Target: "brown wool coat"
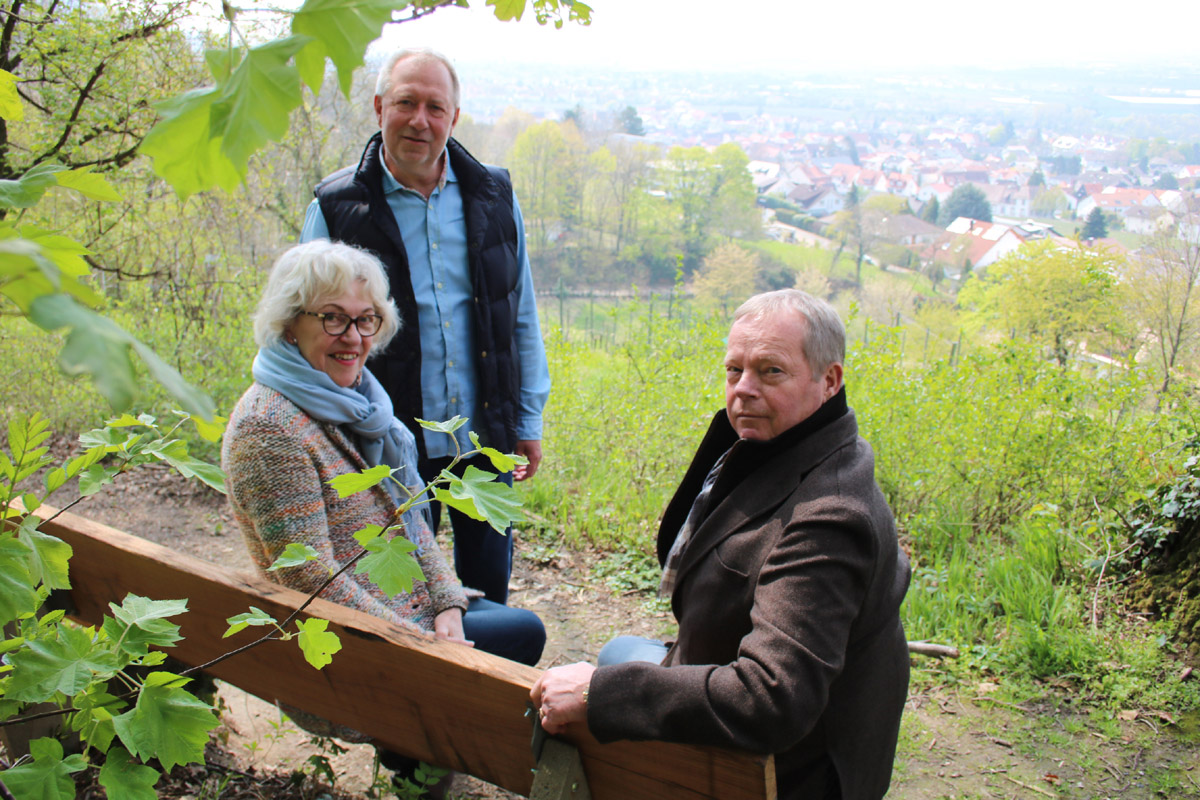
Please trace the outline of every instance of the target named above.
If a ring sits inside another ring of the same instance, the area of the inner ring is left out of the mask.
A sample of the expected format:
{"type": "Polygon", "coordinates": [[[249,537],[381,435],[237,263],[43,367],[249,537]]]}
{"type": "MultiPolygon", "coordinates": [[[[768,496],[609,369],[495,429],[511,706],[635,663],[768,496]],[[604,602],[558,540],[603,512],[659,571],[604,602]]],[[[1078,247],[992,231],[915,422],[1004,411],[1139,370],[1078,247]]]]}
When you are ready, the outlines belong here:
{"type": "Polygon", "coordinates": [[[659,537],[660,560],[665,557],[706,473],[720,454],[733,445],[705,516],[685,549],[672,602],[680,632],[663,665],[624,664],[599,668],[592,678],[587,724],[600,741],[649,739],[724,746],[775,754],[780,797],[822,797],[832,769],[846,800],[875,800],[887,791],[909,676],[907,645],[897,612],[911,576],[908,560],[898,546],[893,516],[875,481],[872,449],[857,434],[856,419],[839,393],[840,408],[821,409],[818,430],[802,425],[766,443],[738,441],[723,411],[718,414],[664,518],[659,537]]]}

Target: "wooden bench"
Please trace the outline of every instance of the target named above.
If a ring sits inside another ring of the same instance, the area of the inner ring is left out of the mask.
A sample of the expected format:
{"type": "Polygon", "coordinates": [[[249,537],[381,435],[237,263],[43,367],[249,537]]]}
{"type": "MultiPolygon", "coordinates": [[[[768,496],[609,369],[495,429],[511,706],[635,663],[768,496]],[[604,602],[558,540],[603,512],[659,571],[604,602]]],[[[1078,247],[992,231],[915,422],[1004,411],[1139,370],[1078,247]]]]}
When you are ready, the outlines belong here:
{"type": "MultiPolygon", "coordinates": [[[[289,704],[368,734],[395,751],[471,775],[525,796],[534,788],[535,761],[530,747],[532,724],[525,714],[529,691],[540,671],[481,652],[414,634],[364,613],[317,599],[305,613],[328,620],[344,647],[320,672],[306,663],[295,643],[269,642],[216,665],[207,672],[271,703],[289,704]]],[[[174,619],[185,638],[169,655],[190,666],[200,665],[262,634],[255,628],[223,640],[227,618],[257,606],[281,621],[304,602],[306,596],[251,575],[236,573],[72,514],[63,514],[41,529],[69,543],[75,552],[70,565],[72,617],[88,624],[99,624],[110,602],[120,603],[129,592],[155,599],[188,599],[188,613],[174,619]]],[[[664,798],[775,798],[774,759],[730,750],[655,742],[598,743],[586,731],[569,739],[578,750],[586,780],[583,792],[598,800],[660,800],[664,798]]],[[[37,513],[45,519],[55,512],[44,506],[37,513]]]]}

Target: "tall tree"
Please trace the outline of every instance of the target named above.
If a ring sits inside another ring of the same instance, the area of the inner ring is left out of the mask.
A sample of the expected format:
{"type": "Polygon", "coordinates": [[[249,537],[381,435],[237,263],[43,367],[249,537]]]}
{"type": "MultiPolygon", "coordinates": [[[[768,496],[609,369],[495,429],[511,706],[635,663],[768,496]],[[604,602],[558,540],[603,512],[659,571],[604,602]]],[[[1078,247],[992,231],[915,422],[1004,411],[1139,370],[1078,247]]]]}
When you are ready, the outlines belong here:
{"type": "Polygon", "coordinates": [[[967,217],[979,221],[992,222],[992,212],[990,204],[982,190],[973,183],[962,183],[953,190],[940,210],[938,224],[944,226],[948,225],[959,217],[967,217]]]}
{"type": "Polygon", "coordinates": [[[724,316],[755,292],[759,265],[756,255],[733,243],[721,243],[706,257],[702,265],[696,273],[693,288],[697,301],[710,307],[719,307],[724,316]]]}
{"type": "Polygon", "coordinates": [[[40,164],[109,169],[130,164],[157,116],[152,104],[193,85],[202,74],[177,22],[198,11],[201,3],[184,0],[162,3],[132,0],[35,3],[24,0],[8,0],[0,10],[0,68],[13,74],[26,111],[22,122],[0,120],[0,179],[16,179],[40,164]]]}
{"type": "Polygon", "coordinates": [[[1108,233],[1108,225],[1103,211],[1099,206],[1095,206],[1089,213],[1084,225],[1080,232],[1080,238],[1084,240],[1089,240],[1100,239],[1106,237],[1108,233]]]}
{"type": "Polygon", "coordinates": [[[1072,355],[1080,351],[1086,343],[1093,352],[1123,343],[1126,335],[1124,316],[1117,307],[1118,295],[1116,277],[1127,269],[1124,257],[1116,253],[1073,247],[1063,248],[1053,241],[1044,240],[1028,244],[988,267],[962,288],[957,299],[975,323],[1005,332],[1014,332],[1044,345],[1058,363],[1065,366],[1072,355]]]}
{"type": "Polygon", "coordinates": [[[643,121],[634,106],[630,105],[624,108],[620,113],[618,117],[618,125],[623,132],[630,135],[639,136],[645,136],[645,131],[643,121]]]}
{"type": "Polygon", "coordinates": [[[1200,340],[1200,305],[1197,301],[1197,290],[1200,285],[1200,243],[1194,235],[1190,240],[1171,230],[1158,232],[1146,248],[1134,257],[1128,279],[1124,284],[1133,317],[1141,327],[1145,338],[1155,351],[1162,371],[1161,393],[1167,393],[1184,358],[1195,353],[1200,340]]]}

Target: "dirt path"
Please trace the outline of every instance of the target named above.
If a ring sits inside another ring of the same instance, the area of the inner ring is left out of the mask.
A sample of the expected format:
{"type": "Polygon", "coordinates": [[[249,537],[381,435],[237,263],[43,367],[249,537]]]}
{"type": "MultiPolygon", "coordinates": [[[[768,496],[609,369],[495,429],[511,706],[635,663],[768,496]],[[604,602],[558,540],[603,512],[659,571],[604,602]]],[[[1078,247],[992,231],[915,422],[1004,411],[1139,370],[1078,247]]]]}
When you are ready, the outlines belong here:
{"type": "MultiPolygon", "coordinates": [[[[1044,703],[1018,706],[999,701],[995,683],[942,689],[936,662],[921,659],[905,719],[890,798],[1059,798],[1100,799],[1200,798],[1200,736],[1193,721],[1190,736],[1183,734],[1183,721],[1144,713],[1126,720],[1071,703],[1070,698],[1050,694],[1044,703]]],[[[537,611],[545,622],[550,637],[540,667],[594,659],[599,647],[614,634],[663,635],[671,621],[664,613],[647,612],[640,596],[616,594],[589,572],[599,555],[518,537],[510,603],[537,611]]],[[[168,471],[150,468],[130,476],[74,509],[81,514],[233,570],[251,570],[245,548],[223,498],[186,483],[168,471]]],[[[271,706],[228,685],[219,690],[224,705],[223,754],[239,770],[258,774],[301,768],[318,749],[271,706]]],[[[339,793],[360,797],[370,784],[372,749],[364,744],[330,759],[339,793]]],[[[500,800],[517,797],[484,782],[460,776],[452,789],[455,797],[500,800]]]]}

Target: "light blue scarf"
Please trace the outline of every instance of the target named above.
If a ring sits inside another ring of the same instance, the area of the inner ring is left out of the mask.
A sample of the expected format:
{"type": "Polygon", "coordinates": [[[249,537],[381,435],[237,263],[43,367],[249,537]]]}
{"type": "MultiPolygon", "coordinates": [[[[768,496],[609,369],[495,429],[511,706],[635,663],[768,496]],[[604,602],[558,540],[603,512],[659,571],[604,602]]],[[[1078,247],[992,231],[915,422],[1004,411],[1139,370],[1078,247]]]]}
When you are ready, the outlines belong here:
{"type": "MultiPolygon", "coordinates": [[[[259,350],[253,362],[252,373],[255,380],[279,392],[316,420],[344,427],[356,435],[361,454],[371,466],[386,465],[399,471],[395,476],[414,492],[424,485],[416,469],[418,454],[413,434],[395,417],[392,402],[376,378],[364,367],[357,387],[341,388],[323,371],[313,368],[294,344],[278,341],[259,350]]],[[[421,522],[429,526],[428,507],[424,505],[406,512],[404,522],[410,529],[421,522]]],[[[408,497],[392,480],[383,482],[397,506],[408,497]]],[[[415,528],[409,536],[415,539],[415,528]]]]}

